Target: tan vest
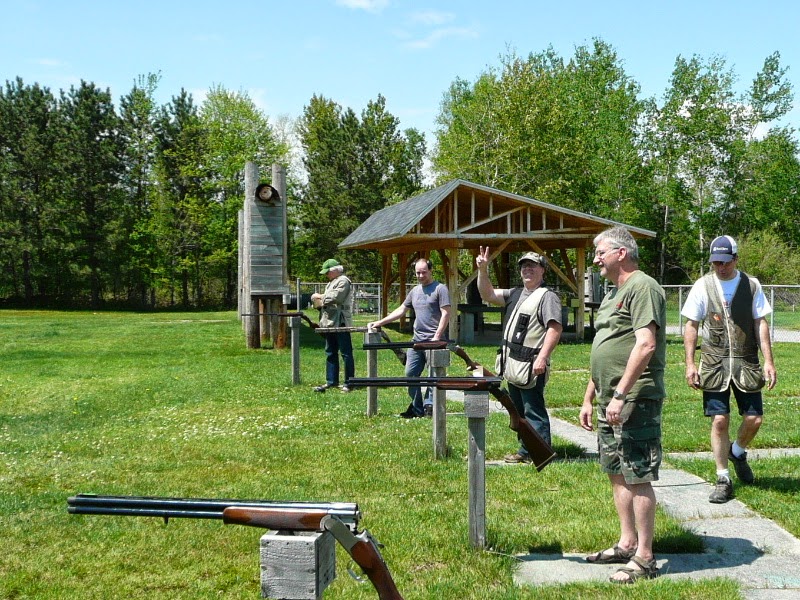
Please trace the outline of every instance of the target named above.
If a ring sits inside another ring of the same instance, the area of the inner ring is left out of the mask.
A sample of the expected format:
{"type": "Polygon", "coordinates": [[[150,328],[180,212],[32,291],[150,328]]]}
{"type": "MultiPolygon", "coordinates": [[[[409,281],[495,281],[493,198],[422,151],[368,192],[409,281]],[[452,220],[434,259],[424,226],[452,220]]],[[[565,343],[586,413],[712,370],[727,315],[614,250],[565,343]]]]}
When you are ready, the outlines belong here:
{"type": "Polygon", "coordinates": [[[752,313],[756,284],[744,273],[740,271],[740,280],[729,307],[726,307],[715,275],[710,273],[704,277],[705,287],[708,303],[703,341],[701,345],[700,376],[700,387],[706,391],[725,391],[732,382],[739,389],[746,392],[754,392],[760,390],[765,383],[758,357],[759,339],[752,313]]]}

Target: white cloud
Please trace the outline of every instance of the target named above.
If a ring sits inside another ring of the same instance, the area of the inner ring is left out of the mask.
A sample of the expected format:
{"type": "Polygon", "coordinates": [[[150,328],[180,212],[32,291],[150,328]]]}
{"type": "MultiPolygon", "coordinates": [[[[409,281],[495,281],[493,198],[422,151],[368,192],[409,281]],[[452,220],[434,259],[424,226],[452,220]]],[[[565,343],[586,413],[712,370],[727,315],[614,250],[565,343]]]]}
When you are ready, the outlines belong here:
{"type": "Polygon", "coordinates": [[[368,12],[378,13],[388,6],[390,0],[336,0],[337,5],[352,9],[360,10],[364,10],[368,12]]]}
{"type": "Polygon", "coordinates": [[[56,59],[44,58],[34,60],[37,65],[48,67],[54,67],[54,68],[67,66],[67,64],[60,60],[56,59]]]}
{"type": "Polygon", "coordinates": [[[405,43],[407,47],[415,49],[426,49],[435,45],[444,39],[452,37],[463,38],[477,38],[479,35],[476,29],[464,27],[449,27],[436,29],[432,31],[426,36],[422,38],[412,40],[405,43]]]}
{"type": "Polygon", "coordinates": [[[411,14],[410,18],[412,22],[419,23],[428,26],[436,26],[451,22],[455,20],[455,14],[448,12],[430,10],[426,11],[419,11],[411,14]]]}

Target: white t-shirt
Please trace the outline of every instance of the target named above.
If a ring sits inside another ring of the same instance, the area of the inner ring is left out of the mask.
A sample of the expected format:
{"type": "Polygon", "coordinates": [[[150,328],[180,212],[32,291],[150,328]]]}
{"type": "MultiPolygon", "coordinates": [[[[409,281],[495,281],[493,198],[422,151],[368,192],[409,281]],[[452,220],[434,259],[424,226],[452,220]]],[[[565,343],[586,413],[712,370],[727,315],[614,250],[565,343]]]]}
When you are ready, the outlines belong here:
{"type": "MultiPolygon", "coordinates": [[[[704,278],[700,278],[693,286],[685,302],[681,312],[682,316],[690,320],[699,322],[705,319],[708,309],[708,299],[704,278]]],[[[753,279],[755,283],[755,292],[753,304],[753,319],[763,318],[773,311],[757,279],[753,279]]],[[[723,281],[714,276],[717,287],[723,297],[726,308],[729,306],[741,278],[741,273],[737,270],[735,275],[732,279],[723,281]]]]}

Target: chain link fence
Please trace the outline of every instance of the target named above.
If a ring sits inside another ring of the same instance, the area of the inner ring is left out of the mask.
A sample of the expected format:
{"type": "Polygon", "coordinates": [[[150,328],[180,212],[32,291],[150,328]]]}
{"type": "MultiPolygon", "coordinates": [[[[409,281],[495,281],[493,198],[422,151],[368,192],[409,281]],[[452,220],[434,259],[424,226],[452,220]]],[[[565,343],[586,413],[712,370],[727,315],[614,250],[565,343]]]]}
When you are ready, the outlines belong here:
{"type": "MultiPolygon", "coordinates": [[[[762,285],[764,292],[773,310],[768,318],[773,342],[791,342],[800,343],[800,285],[762,285]]],[[[668,285],[664,287],[666,293],[668,314],[668,333],[682,334],[685,320],[680,315],[680,310],[692,286],[688,285],[668,285]]]]}
{"type": "MultiPolygon", "coordinates": [[[[353,282],[354,303],[353,314],[374,314],[377,320],[380,310],[380,300],[383,286],[379,283],[367,283],[353,282]]],[[[313,293],[323,293],[328,282],[302,282],[297,279],[293,296],[300,299],[299,308],[306,309],[312,307],[310,298],[313,293]]],[[[400,297],[400,286],[398,282],[389,286],[389,311],[393,310],[404,299],[400,297]]],[[[406,288],[406,292],[410,290],[417,282],[410,282],[406,288]]],[[[292,306],[297,307],[293,298],[292,306]]]]}
{"type": "MultiPolygon", "coordinates": [[[[774,311],[769,317],[772,341],[777,342],[791,342],[800,343],[800,285],[764,285],[763,289],[774,311]]],[[[685,320],[680,316],[680,310],[692,286],[688,285],[668,285],[664,287],[666,294],[668,315],[668,334],[682,335],[685,320]]],[[[354,314],[373,314],[379,317],[382,284],[353,282],[354,298],[354,314]]],[[[299,308],[304,309],[309,308],[311,293],[323,293],[327,282],[303,282],[296,280],[295,296],[300,299],[299,308]]],[[[400,284],[392,284],[389,289],[389,311],[393,310],[404,299],[400,297],[400,284]]],[[[407,291],[416,283],[408,282],[407,291]]],[[[605,289],[597,291],[600,298],[605,289]]],[[[565,296],[575,296],[571,292],[565,296]]],[[[462,298],[459,303],[467,301],[462,298]]],[[[587,315],[586,324],[590,322],[587,315]]],[[[564,290],[558,290],[563,294],[564,290]]]]}

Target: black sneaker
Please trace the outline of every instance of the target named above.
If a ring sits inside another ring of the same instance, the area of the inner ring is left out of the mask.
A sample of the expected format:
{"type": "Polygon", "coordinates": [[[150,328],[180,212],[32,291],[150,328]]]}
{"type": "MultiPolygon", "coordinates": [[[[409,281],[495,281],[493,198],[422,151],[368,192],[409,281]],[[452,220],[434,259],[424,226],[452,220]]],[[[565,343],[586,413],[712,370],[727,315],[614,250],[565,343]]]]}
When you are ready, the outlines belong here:
{"type": "Polygon", "coordinates": [[[754,481],[754,475],[752,470],[747,461],[747,455],[746,451],[741,457],[736,458],[732,451],[732,443],[729,449],[729,460],[733,462],[734,468],[738,479],[745,484],[752,484],[754,481]]]}
{"type": "Polygon", "coordinates": [[[433,405],[425,405],[423,411],[424,409],[424,416],[427,417],[432,417],[433,415],[433,405]]]}
{"type": "Polygon", "coordinates": [[[410,419],[422,417],[422,415],[415,413],[413,408],[413,404],[409,404],[409,405],[405,411],[399,414],[400,417],[406,419],[410,419]]]}
{"type": "Polygon", "coordinates": [[[312,391],[319,393],[325,393],[327,389],[332,388],[337,386],[335,385],[330,385],[326,383],[326,384],[314,387],[312,391]]]}
{"type": "Polygon", "coordinates": [[[734,498],[732,482],[728,479],[724,477],[718,477],[715,487],[709,497],[709,502],[711,503],[720,504],[725,503],[734,498]]]}

